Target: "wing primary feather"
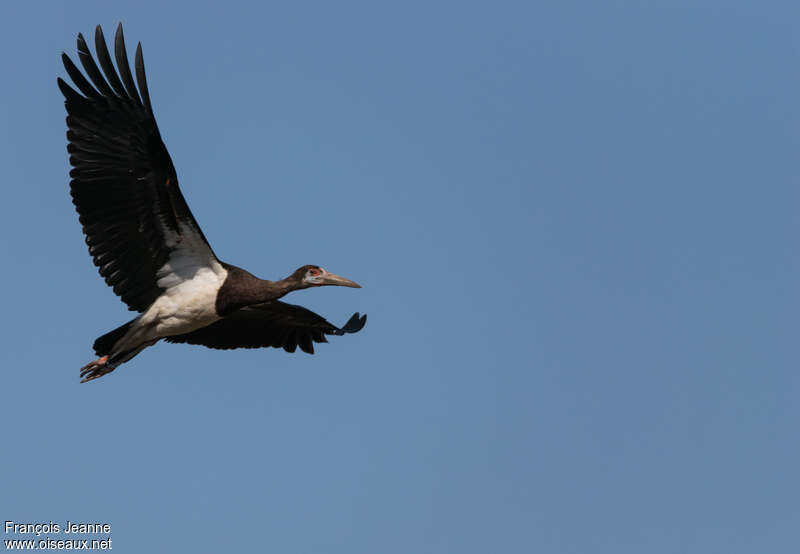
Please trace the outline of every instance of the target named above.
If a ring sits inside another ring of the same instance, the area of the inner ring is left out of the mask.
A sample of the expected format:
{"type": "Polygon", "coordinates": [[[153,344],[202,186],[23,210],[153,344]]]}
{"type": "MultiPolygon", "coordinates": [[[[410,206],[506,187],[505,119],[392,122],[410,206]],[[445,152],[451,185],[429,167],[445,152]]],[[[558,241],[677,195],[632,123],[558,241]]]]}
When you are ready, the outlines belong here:
{"type": "Polygon", "coordinates": [[[59,77],[57,79],[57,83],[60,90],[67,100],[69,102],[76,103],[87,100],[82,96],[59,77]]]}
{"type": "Polygon", "coordinates": [[[120,23],[117,28],[115,38],[115,54],[117,65],[121,79],[124,84],[130,98],[140,104],[141,102],[133,80],[128,62],[126,49],[124,39],[122,24],[120,23]]]}
{"type": "Polygon", "coordinates": [[[138,43],[135,55],[135,67],[137,83],[144,103],[145,108],[149,114],[153,115],[153,111],[151,106],[146,79],[141,42],[138,43]]]}
{"type": "Polygon", "coordinates": [[[101,96],[94,87],[90,84],[68,56],[64,53],[62,53],[62,59],[64,66],[74,83],[84,96],[97,99],[101,98],[101,96]]]}
{"type": "Polygon", "coordinates": [[[88,47],[82,34],[78,33],[78,54],[82,64],[86,73],[100,93],[106,96],[113,98],[115,95],[111,88],[105,80],[93,59],[89,51],[88,47]]]}
{"type": "Polygon", "coordinates": [[[339,336],[350,333],[355,333],[361,330],[364,326],[366,322],[366,313],[362,317],[357,311],[347,322],[345,325],[338,329],[329,333],[335,335],[339,335],[339,336]]]}
{"type": "Polygon", "coordinates": [[[108,81],[118,97],[123,98],[128,98],[127,93],[119,78],[111,60],[103,33],[100,25],[97,25],[95,33],[95,47],[98,59],[108,81]]]}

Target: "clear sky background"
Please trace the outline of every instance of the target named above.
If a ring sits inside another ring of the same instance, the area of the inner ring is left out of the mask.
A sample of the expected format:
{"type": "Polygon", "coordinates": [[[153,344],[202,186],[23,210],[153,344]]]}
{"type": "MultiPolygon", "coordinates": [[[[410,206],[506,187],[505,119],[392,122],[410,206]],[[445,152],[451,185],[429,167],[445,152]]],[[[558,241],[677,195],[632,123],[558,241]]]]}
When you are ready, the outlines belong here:
{"type": "Polygon", "coordinates": [[[22,522],[111,522],[114,551],[337,553],[796,553],[800,526],[800,416],[798,158],[800,147],[800,3],[721,1],[707,2],[149,2],[4,2],[0,8],[0,160],[2,164],[2,248],[0,519],[22,522]],[[354,279],[365,288],[300,291],[287,297],[342,325],[355,310],[370,314],[364,331],[320,345],[314,357],[275,350],[226,351],[160,343],[100,381],[79,385],[78,369],[92,359],[91,342],[132,316],[95,272],[69,198],[63,101],[56,86],[62,50],[74,57],[77,32],[90,37],[99,22],[109,38],[122,20],[130,52],[142,40],[154,109],[189,204],[220,258],[274,280],[309,262],[354,279]]]}

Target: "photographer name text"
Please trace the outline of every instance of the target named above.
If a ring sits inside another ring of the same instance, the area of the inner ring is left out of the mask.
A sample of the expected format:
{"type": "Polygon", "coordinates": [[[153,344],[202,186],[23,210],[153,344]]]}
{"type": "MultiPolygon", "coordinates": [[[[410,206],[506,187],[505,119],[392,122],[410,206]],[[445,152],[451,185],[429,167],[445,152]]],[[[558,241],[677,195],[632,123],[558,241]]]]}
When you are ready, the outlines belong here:
{"type": "Polygon", "coordinates": [[[47,522],[23,523],[5,520],[5,534],[34,534],[38,536],[45,534],[110,534],[112,526],[108,523],[88,522],[72,522],[68,520],[62,525],[51,521],[47,522]]]}

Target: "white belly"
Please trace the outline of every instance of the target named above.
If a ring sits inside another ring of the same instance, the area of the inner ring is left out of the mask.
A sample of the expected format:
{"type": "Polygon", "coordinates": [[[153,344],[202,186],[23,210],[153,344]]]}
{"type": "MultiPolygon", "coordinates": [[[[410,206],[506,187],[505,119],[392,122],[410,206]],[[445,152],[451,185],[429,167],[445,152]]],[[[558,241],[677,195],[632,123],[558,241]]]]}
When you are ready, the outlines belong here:
{"type": "Polygon", "coordinates": [[[227,276],[227,270],[214,260],[208,267],[181,267],[181,259],[172,259],[159,273],[159,285],[168,287],[162,295],[140,316],[137,327],[148,330],[144,333],[147,339],[187,333],[208,325],[219,319],[215,307],[217,293],[227,276]]]}
{"type": "Polygon", "coordinates": [[[217,260],[202,238],[193,228],[183,225],[179,233],[165,229],[166,244],[172,249],[168,261],[157,271],[157,285],[164,291],[149,308],[136,319],[123,337],[114,345],[113,350],[117,352],[129,351],[152,344],[163,337],[188,333],[208,325],[220,319],[215,308],[217,293],[227,277],[228,272],[217,260]]]}

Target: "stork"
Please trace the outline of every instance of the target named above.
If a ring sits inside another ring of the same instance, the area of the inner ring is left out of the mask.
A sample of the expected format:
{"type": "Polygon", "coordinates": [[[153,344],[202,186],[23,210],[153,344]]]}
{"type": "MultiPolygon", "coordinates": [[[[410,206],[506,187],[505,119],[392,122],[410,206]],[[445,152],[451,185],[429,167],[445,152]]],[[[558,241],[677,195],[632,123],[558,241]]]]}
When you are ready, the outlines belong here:
{"type": "Polygon", "coordinates": [[[98,358],[80,369],[81,383],[94,380],[110,372],[162,338],[171,343],[187,343],[218,349],[274,347],[293,352],[298,348],[313,355],[313,343],[327,342],[326,335],[352,334],[362,329],[367,317],[357,312],[340,328],[308,309],[279,301],[286,293],[306,288],[330,285],[361,288],[356,282],[329,272],[316,265],[303,265],[286,278],[275,281],[260,279],[245,270],[218,259],[193,216],[179,188],[177,175],[156,123],[147,86],[141,44],[137,46],[135,57],[136,84],[130,70],[121,23],[116,30],[114,53],[117,67],[115,71],[100,25],[95,30],[95,50],[102,72],[92,57],[81,33],[77,40],[78,55],[88,80],[66,54],[62,54],[63,65],[77,90],[58,77],[58,85],[65,98],[71,193],[91,256],[101,276],[137,317],[96,339],[93,348],[98,358]]]}

